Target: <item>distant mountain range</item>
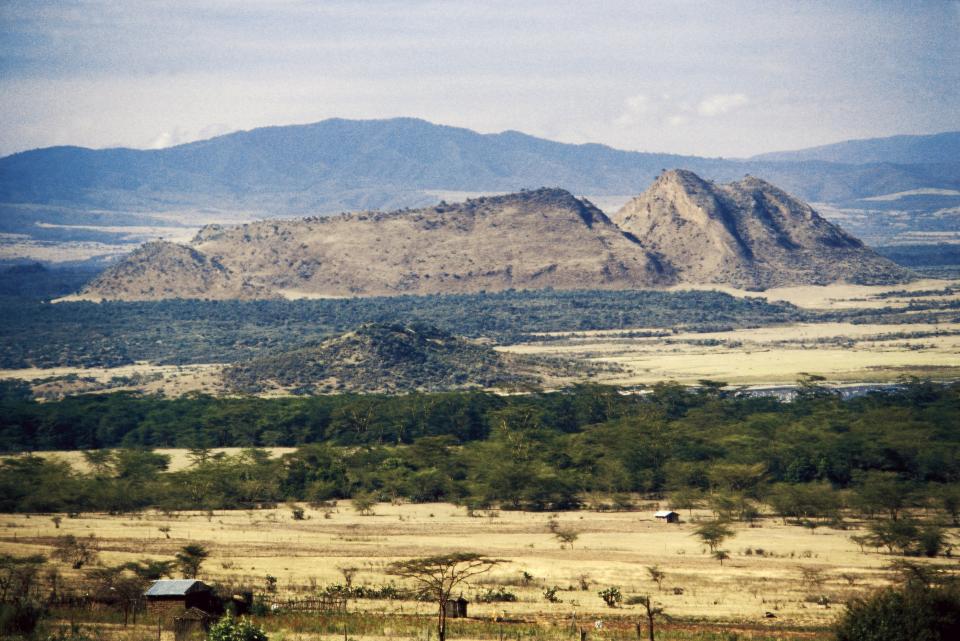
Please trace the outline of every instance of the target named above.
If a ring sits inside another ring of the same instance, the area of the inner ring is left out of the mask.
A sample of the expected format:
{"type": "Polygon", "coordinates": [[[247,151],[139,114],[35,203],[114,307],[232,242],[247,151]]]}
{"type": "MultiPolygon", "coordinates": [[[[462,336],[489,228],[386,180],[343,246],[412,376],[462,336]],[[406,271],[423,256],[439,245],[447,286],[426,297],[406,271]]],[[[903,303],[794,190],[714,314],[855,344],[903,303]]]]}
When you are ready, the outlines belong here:
{"type": "Polygon", "coordinates": [[[783,285],[824,284],[839,281],[881,285],[911,280],[912,274],[864,246],[861,242],[820,217],[812,208],[761,179],[750,177],[729,185],[715,185],[686,170],[665,171],[644,194],[630,201],[611,219],[589,202],[558,188],[547,188],[393,213],[372,212],[291,220],[270,220],[234,226],[210,225],[201,230],[188,246],[163,241],[146,244],[93,280],[83,291],[85,298],[139,300],[178,298],[246,299],[284,297],[328,297],[460,293],[522,289],[635,289],[683,284],[715,283],[756,290],[783,285]]]}
{"type": "Polygon", "coordinates": [[[937,163],[954,164],[960,161],[960,132],[946,132],[932,135],[903,135],[880,138],[853,140],[798,150],[768,153],[755,156],[750,160],[786,162],[823,161],[834,163],[861,164],[880,163],[911,164],[924,164],[937,163]]]}
{"type": "Polygon", "coordinates": [[[251,212],[263,217],[329,213],[346,210],[421,206],[438,202],[437,192],[504,192],[555,185],[572,192],[592,196],[636,194],[667,167],[685,167],[711,180],[728,181],[750,174],[777,184],[789,192],[812,201],[840,201],[923,188],[960,189],[959,133],[857,141],[794,152],[783,152],[742,160],[621,151],[598,144],[573,145],[554,142],[512,131],[489,135],[408,118],[361,121],[334,119],[308,125],[259,128],[160,150],[109,149],[95,150],[76,147],[56,147],[23,152],[0,159],[0,206],[32,207],[29,218],[44,221],[44,207],[132,212],[183,211],[209,209],[251,212]]]}

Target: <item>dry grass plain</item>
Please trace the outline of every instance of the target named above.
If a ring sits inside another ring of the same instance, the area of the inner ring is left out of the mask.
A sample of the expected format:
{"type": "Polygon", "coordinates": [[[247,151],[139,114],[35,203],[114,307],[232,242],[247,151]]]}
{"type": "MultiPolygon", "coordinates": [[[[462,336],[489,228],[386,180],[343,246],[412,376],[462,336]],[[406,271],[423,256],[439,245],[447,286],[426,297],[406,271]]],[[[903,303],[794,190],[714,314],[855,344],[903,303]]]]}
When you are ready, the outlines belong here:
{"type": "MultiPolygon", "coordinates": [[[[380,504],[370,516],[360,515],[345,501],[334,508],[306,508],[307,520],[293,520],[290,508],[167,515],[156,512],[118,516],[91,514],[64,520],[57,530],[49,515],[0,515],[0,552],[17,554],[50,553],[54,536],[95,534],[100,541],[101,563],[113,564],[145,558],[168,559],[185,543],[205,544],[212,552],[200,575],[206,581],[242,581],[264,589],[267,574],[277,577],[280,595],[315,590],[321,585],[342,582],[339,567],[359,567],[353,584],[386,585],[385,564],[400,559],[465,550],[470,550],[508,561],[464,590],[471,601],[481,589],[502,584],[520,598],[516,603],[471,603],[471,616],[490,621],[496,616],[561,625],[575,614],[581,621],[639,619],[642,606],[608,609],[596,593],[601,588],[618,585],[625,596],[651,594],[680,625],[732,626],[773,632],[806,629],[818,637],[842,610],[844,599],[885,583],[890,555],[862,551],[850,539],[859,529],[818,529],[814,532],[767,518],[754,527],[737,523],[735,536],[722,546],[732,555],[721,567],[692,534],[697,521],[710,516],[705,512],[684,513],[684,523],[670,525],[654,521],[651,504],[632,512],[568,512],[557,515],[562,527],[574,529],[580,534],[573,547],[562,548],[547,527],[550,514],[506,511],[470,516],[464,508],[446,504],[380,504]],[[650,578],[646,568],[657,564],[667,574],[661,592],[650,578]],[[544,587],[558,585],[561,603],[548,603],[543,596],[544,587]],[[819,570],[823,583],[804,582],[804,570],[819,570]],[[529,586],[519,584],[524,570],[535,578],[529,586]],[[827,595],[832,606],[815,603],[820,595],[827,595]],[[580,577],[586,577],[591,587],[580,590],[580,577]],[[169,526],[169,539],[159,530],[169,526]]],[[[350,602],[350,609],[396,616],[433,613],[430,603],[358,600],[350,602]]]]}
{"type": "MultiPolygon", "coordinates": [[[[832,383],[889,382],[904,376],[951,380],[960,377],[960,325],[955,314],[945,314],[942,322],[871,324],[842,322],[800,323],[708,333],[666,332],[661,328],[647,328],[543,334],[545,339],[501,347],[502,351],[530,355],[555,356],[620,366],[623,372],[600,375],[601,382],[623,385],[645,384],[668,380],[690,384],[702,379],[721,380],[740,385],[793,383],[803,373],[823,375],[832,383]]],[[[775,288],[760,293],[705,285],[696,289],[723,291],[736,296],[750,296],[791,303],[805,309],[827,311],[886,308],[903,309],[915,301],[934,306],[954,304],[960,297],[960,281],[926,279],[894,286],[865,286],[844,284],[775,288]]]]}
{"type": "Polygon", "coordinates": [[[682,383],[695,383],[701,379],[723,380],[732,384],[751,385],[794,382],[803,373],[819,374],[836,383],[892,381],[906,375],[939,379],[960,377],[960,323],[867,325],[844,323],[790,324],[789,325],[706,333],[679,332],[668,336],[636,337],[629,333],[658,332],[652,329],[564,333],[562,337],[507,346],[499,349],[516,354],[562,357],[618,366],[624,371],[601,374],[601,382],[625,385],[673,380],[682,383]]]}

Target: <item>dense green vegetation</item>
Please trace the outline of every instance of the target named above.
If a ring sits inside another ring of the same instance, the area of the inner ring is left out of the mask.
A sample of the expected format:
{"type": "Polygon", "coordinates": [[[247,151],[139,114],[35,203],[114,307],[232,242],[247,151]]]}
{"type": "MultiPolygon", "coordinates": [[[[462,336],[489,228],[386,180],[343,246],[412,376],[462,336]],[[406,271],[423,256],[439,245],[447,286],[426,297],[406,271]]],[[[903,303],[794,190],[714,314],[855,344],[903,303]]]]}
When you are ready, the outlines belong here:
{"type": "Polygon", "coordinates": [[[94,263],[83,263],[71,264],[55,267],[47,267],[39,263],[14,264],[0,268],[0,297],[13,297],[29,299],[50,299],[74,293],[101,271],[101,267],[94,263]]]}
{"type": "Polygon", "coordinates": [[[757,298],[737,298],[717,292],[611,291],[566,291],[538,290],[482,294],[285,301],[212,301],[180,300],[138,303],[47,303],[0,298],[5,313],[0,316],[0,368],[71,366],[114,366],[145,360],[166,364],[231,362],[292,349],[365,323],[429,323],[458,336],[493,338],[502,342],[514,341],[528,333],[638,327],[680,327],[711,330],[807,319],[807,315],[789,304],[771,304],[757,298]]]}
{"type": "Polygon", "coordinates": [[[904,515],[909,506],[934,504],[956,521],[960,505],[960,385],[906,384],[900,389],[846,400],[806,382],[796,402],[728,395],[713,383],[694,390],[662,383],[643,395],[626,395],[611,387],[583,386],[562,392],[505,397],[476,392],[395,396],[337,396],[281,399],[186,397],[172,400],[121,394],[69,398],[59,402],[35,403],[24,390],[7,384],[0,409],[0,443],[6,451],[130,447],[115,453],[89,452],[93,472],[83,475],[58,462],[23,455],[0,464],[0,511],[130,510],[154,505],[170,509],[251,506],[292,499],[317,501],[354,496],[421,501],[451,500],[478,505],[548,509],[576,508],[590,492],[612,497],[624,492],[669,493],[678,508],[707,497],[718,512],[749,519],[761,500],[788,518],[808,519],[834,517],[845,506],[888,517],[899,524],[892,532],[876,531],[875,544],[905,550],[928,553],[914,543],[924,531],[904,515]],[[193,447],[196,464],[183,470],[165,473],[166,458],[146,449],[159,446],[193,447]],[[253,448],[235,457],[211,456],[208,447],[231,446],[298,445],[299,449],[278,459],[253,448]]]}
{"type": "MultiPolygon", "coordinates": [[[[300,393],[327,393],[336,391],[379,392],[444,391],[475,388],[528,389],[539,386],[542,380],[530,371],[538,366],[558,372],[559,366],[550,367],[547,359],[501,355],[488,345],[479,345],[426,325],[363,324],[354,331],[315,345],[239,363],[227,369],[224,374],[225,381],[231,389],[249,393],[261,393],[274,385],[300,393]]],[[[574,376],[572,363],[565,368],[574,376]]],[[[580,373],[590,366],[580,367],[580,373]]]]}

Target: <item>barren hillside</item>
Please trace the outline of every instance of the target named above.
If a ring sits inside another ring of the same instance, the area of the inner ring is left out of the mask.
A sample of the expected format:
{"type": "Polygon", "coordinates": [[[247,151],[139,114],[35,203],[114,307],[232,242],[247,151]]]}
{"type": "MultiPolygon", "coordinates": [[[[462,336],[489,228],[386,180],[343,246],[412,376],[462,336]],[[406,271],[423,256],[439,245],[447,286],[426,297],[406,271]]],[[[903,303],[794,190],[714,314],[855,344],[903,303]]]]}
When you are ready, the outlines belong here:
{"type": "Polygon", "coordinates": [[[145,300],[178,297],[240,297],[229,293],[227,283],[249,282],[255,289],[245,289],[252,296],[359,296],[494,291],[512,288],[623,289],[668,285],[674,281],[670,272],[635,240],[616,227],[598,208],[559,189],[542,189],[503,196],[469,200],[464,203],[388,213],[373,212],[284,221],[265,221],[233,227],[207,226],[183,252],[208,258],[181,261],[182,269],[172,265],[162,271],[153,268],[154,252],[138,252],[108,271],[84,291],[87,295],[108,298],[145,300]],[[213,284],[206,293],[197,280],[198,272],[213,284]],[[218,271],[212,274],[198,268],[198,263],[218,271]],[[151,280],[153,289],[139,282],[141,277],[151,280]]]}
{"type": "Polygon", "coordinates": [[[679,282],[725,284],[748,289],[765,289],[777,286],[807,284],[823,285],[841,281],[860,284],[885,284],[905,281],[912,277],[909,271],[878,255],[857,239],[822,218],[808,205],[763,180],[749,176],[738,182],[718,186],[688,171],[673,170],[662,174],[646,192],[626,204],[613,218],[620,227],[640,239],[647,249],[656,253],[675,270],[679,282]]]}

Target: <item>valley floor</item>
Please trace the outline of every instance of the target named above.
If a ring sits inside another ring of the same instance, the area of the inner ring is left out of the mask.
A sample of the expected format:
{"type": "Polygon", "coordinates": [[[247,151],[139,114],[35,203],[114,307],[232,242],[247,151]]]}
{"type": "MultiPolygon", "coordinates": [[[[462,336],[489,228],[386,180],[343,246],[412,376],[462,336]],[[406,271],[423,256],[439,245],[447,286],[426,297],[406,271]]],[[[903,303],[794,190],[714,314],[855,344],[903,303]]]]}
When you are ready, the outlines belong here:
{"type": "MultiPolygon", "coordinates": [[[[698,520],[711,518],[706,511],[684,512],[681,524],[666,524],[653,519],[654,503],[630,512],[568,512],[557,515],[560,525],[580,534],[573,546],[561,546],[548,528],[549,514],[512,511],[469,512],[449,504],[380,504],[366,517],[343,502],[328,508],[306,508],[306,520],[293,520],[291,509],[164,514],[156,512],[117,516],[90,514],[64,519],[58,529],[47,515],[0,515],[0,553],[50,555],[55,538],[67,534],[98,537],[101,563],[111,565],[144,558],[169,559],[186,543],[201,543],[212,551],[199,577],[208,582],[231,582],[265,590],[267,574],[277,578],[278,599],[302,596],[343,581],[340,567],[358,567],[353,585],[378,586],[391,582],[384,569],[393,560],[460,551],[474,551],[508,561],[464,590],[473,618],[491,623],[497,616],[559,628],[561,638],[574,618],[591,628],[591,638],[607,638],[619,625],[632,637],[634,623],[642,618],[642,605],[607,608],[596,592],[617,585],[625,597],[650,594],[678,626],[731,627],[772,633],[755,638],[790,638],[786,631],[801,629],[818,638],[842,610],[844,600],[887,582],[886,566],[897,557],[861,550],[849,537],[862,533],[855,523],[845,530],[822,527],[812,531],[765,517],[752,526],[735,523],[736,535],[723,544],[732,557],[721,566],[692,534],[698,520]],[[517,596],[517,602],[479,603],[478,594],[501,588],[517,596]],[[646,567],[656,565],[667,574],[661,590],[650,578],[646,567]],[[548,603],[542,593],[556,585],[559,603],[548,603]],[[593,634],[596,620],[609,621],[610,632],[593,634]],[[534,577],[525,583],[523,572],[534,577]],[[169,538],[159,529],[169,527],[169,538]]],[[[424,635],[434,606],[412,601],[350,600],[349,610],[365,612],[371,621],[386,615],[385,629],[372,636],[388,638],[406,624],[389,618],[423,614],[424,635]]],[[[478,630],[463,629],[466,636],[485,636],[478,630]]],[[[283,618],[274,618],[268,625],[283,626],[283,618]]],[[[66,578],[77,572],[64,567],[66,578]]],[[[319,639],[311,635],[285,638],[319,639]]]]}
{"type": "MultiPolygon", "coordinates": [[[[703,379],[726,381],[733,385],[758,386],[791,384],[807,373],[824,376],[829,384],[888,383],[909,376],[934,380],[960,379],[960,281],[926,279],[905,285],[874,287],[841,284],[824,287],[790,287],[758,292],[724,289],[727,294],[788,302],[824,318],[822,322],[777,324],[700,333],[679,327],[633,327],[613,330],[558,332],[527,335],[523,342],[498,346],[504,352],[532,356],[557,357],[570,361],[592,365],[578,378],[564,375],[544,378],[545,388],[558,388],[588,379],[593,382],[629,386],[670,380],[689,385],[703,379]]],[[[177,396],[194,392],[223,395],[222,363],[194,364],[178,366],[142,362],[113,368],[62,367],[0,370],[0,378],[30,381],[37,398],[54,399],[73,394],[128,390],[177,396]]],[[[286,394],[281,391],[264,395],[286,394]]]]}

